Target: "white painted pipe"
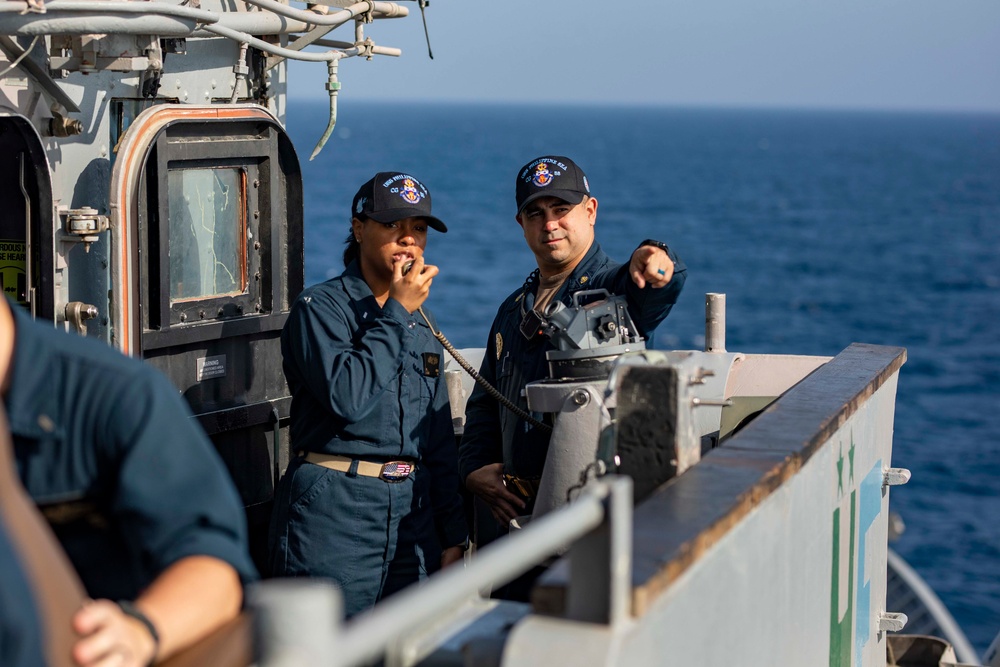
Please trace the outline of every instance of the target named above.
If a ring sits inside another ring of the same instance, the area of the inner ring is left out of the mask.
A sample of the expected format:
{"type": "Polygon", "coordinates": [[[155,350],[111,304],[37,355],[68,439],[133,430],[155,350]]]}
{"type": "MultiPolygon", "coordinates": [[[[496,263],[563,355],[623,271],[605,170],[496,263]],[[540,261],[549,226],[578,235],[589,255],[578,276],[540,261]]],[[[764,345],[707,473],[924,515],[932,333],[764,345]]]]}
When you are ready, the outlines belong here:
{"type": "Polygon", "coordinates": [[[725,294],[717,293],[706,293],[705,352],[722,353],[726,352],[725,294]]]}
{"type": "Polygon", "coordinates": [[[312,25],[328,27],[341,25],[367,12],[371,11],[384,18],[391,18],[408,16],[408,9],[391,2],[377,2],[370,0],[356,3],[340,11],[330,14],[322,14],[315,12],[295,9],[274,0],[244,0],[249,4],[257,6],[279,15],[298,20],[312,25]]]}
{"type": "Polygon", "coordinates": [[[338,633],[343,617],[343,596],[332,583],[316,579],[272,579],[253,584],[247,591],[248,605],[252,610],[254,656],[258,667],[299,667],[332,663],[331,657],[338,649],[338,633]]]}
{"type": "Polygon", "coordinates": [[[203,36],[205,24],[218,24],[233,30],[255,34],[283,34],[306,31],[317,25],[336,27],[371,9],[377,19],[407,17],[408,9],[393,2],[358,2],[346,9],[327,15],[291,8],[272,0],[252,0],[268,12],[216,12],[160,2],[130,2],[91,0],[51,0],[46,6],[46,14],[29,13],[26,1],[12,0],[0,3],[0,33],[21,36],[60,34],[154,34],[164,37],[203,36]]]}

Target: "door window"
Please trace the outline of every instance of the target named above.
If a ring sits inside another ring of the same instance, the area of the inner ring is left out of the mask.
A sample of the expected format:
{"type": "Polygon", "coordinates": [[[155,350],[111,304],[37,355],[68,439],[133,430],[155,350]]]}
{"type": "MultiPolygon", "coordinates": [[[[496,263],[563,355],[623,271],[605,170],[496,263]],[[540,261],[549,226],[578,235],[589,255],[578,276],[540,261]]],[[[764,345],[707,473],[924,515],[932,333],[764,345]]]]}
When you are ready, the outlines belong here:
{"type": "Polygon", "coordinates": [[[168,192],[169,278],[171,303],[207,297],[243,294],[247,287],[246,226],[244,216],[246,209],[246,173],[241,168],[191,168],[187,169],[171,169],[168,173],[168,192]]]}

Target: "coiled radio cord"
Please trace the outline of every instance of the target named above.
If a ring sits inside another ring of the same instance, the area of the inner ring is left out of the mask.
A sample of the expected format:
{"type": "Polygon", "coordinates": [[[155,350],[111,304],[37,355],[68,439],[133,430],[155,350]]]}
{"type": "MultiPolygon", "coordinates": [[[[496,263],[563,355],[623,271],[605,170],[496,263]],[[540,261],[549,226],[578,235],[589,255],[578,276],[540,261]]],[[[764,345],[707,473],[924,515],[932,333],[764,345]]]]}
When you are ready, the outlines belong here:
{"type": "Polygon", "coordinates": [[[501,404],[520,418],[533,426],[546,432],[552,432],[552,427],[536,419],[511,401],[486,381],[454,347],[443,334],[435,329],[421,307],[417,310],[424,319],[433,335],[456,361],[487,393],[501,404]]]}

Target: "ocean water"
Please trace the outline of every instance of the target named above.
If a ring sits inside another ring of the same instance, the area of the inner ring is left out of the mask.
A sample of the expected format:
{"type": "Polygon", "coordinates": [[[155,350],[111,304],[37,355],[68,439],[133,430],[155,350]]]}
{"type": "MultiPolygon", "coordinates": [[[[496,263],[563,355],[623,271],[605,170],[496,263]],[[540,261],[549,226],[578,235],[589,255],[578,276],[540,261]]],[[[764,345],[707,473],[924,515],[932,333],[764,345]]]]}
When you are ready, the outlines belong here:
{"type": "Polygon", "coordinates": [[[441,269],[428,302],[446,335],[458,347],[483,346],[498,303],[521,284],[534,265],[514,218],[513,180],[519,166],[544,153],[568,155],[585,169],[599,203],[597,234],[603,248],[622,262],[646,236],[667,241],[689,265],[689,277],[682,299],[656,333],[656,348],[702,349],[705,292],[727,294],[727,348],[735,352],[834,355],[853,342],[904,346],[909,356],[899,378],[893,464],[913,471],[911,483],[892,489],[891,506],[907,526],[894,546],[939,594],[980,653],[1000,630],[1000,297],[1000,116],[798,111],[390,104],[357,103],[344,95],[334,136],[313,163],[306,160],[327,121],[325,103],[293,104],[287,122],[304,164],[307,285],[339,273],[353,191],[377,170],[410,170],[432,190],[435,213],[449,224],[449,234],[431,233],[426,258],[441,269]]]}

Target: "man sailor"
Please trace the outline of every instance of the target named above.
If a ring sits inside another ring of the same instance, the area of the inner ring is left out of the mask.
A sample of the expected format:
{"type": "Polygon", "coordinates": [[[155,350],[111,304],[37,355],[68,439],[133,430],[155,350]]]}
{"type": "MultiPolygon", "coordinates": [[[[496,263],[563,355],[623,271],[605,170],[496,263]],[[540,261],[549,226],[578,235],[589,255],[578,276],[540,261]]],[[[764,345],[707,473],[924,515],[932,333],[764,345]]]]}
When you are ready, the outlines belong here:
{"type": "MultiPolygon", "coordinates": [[[[538,267],[500,306],[490,332],[480,374],[510,400],[526,410],[523,388],[529,383],[547,377],[546,351],[555,349],[551,342],[538,332],[538,322],[547,305],[557,300],[570,307],[575,292],[602,288],[615,295],[626,295],[629,311],[640,334],[647,338],[675,304],[686,278],[686,267],[665,243],[648,239],[638,244],[627,264],[620,265],[605,254],[594,239],[598,205],[583,170],[567,157],[547,155],[528,162],[518,173],[515,186],[516,220],[538,267]]],[[[467,405],[465,430],[460,447],[460,473],[468,489],[486,504],[502,530],[520,514],[529,513],[546,457],[549,433],[522,420],[476,386],[467,405]]]]}

